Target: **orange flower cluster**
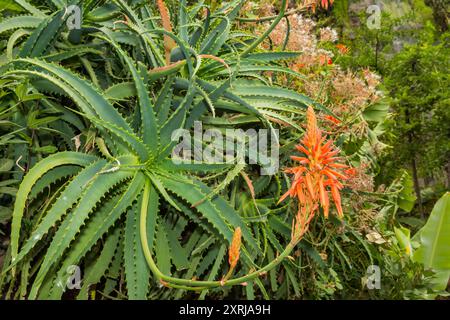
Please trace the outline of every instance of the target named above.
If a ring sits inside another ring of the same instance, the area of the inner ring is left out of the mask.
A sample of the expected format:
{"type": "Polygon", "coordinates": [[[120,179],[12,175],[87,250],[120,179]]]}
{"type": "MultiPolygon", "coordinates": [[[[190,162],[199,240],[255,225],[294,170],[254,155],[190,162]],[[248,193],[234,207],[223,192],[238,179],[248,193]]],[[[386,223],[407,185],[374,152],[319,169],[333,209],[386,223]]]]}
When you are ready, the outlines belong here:
{"type": "Polygon", "coordinates": [[[343,187],[342,180],[348,179],[347,174],[351,174],[351,168],[345,164],[339,163],[341,158],[337,156],[340,151],[334,147],[331,140],[327,141],[320,130],[317,125],[317,120],[313,108],[309,107],[307,111],[307,130],[300,144],[296,146],[296,149],[305,155],[301,157],[297,156],[291,156],[292,159],[299,162],[299,166],[286,169],[285,172],[295,175],[294,176],[291,188],[280,198],[279,203],[288,197],[294,198],[298,198],[299,206],[296,219],[296,223],[293,227],[293,237],[297,237],[302,235],[306,232],[307,226],[318,209],[319,205],[323,208],[324,216],[328,218],[330,206],[329,195],[330,192],[339,216],[343,216],[341,201],[340,191],[343,187]]]}

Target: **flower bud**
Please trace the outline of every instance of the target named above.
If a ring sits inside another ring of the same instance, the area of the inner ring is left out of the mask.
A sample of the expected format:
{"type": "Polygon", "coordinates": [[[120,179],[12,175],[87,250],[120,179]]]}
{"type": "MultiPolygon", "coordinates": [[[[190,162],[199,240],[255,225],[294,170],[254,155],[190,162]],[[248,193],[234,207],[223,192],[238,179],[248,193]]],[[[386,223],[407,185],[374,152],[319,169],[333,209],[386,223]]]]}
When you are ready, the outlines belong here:
{"type": "Polygon", "coordinates": [[[241,242],[241,230],[238,226],[235,230],[229,250],[229,261],[230,269],[234,269],[239,259],[241,242]]]}

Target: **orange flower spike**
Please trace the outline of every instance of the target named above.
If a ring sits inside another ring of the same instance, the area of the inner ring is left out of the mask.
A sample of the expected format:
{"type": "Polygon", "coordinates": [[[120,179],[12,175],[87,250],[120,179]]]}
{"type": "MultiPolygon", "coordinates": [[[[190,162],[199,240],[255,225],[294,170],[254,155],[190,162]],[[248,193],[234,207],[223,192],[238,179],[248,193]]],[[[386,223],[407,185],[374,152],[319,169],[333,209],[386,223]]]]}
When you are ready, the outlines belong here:
{"type": "MultiPolygon", "coordinates": [[[[348,168],[348,166],[343,164],[337,163],[330,163],[329,165],[330,167],[343,169],[348,168]]],[[[346,169],[346,173],[347,175],[347,171],[349,172],[351,172],[347,170],[346,169]]]]}
{"type": "Polygon", "coordinates": [[[338,212],[339,217],[343,217],[343,212],[341,204],[341,199],[339,191],[337,186],[333,184],[331,186],[331,191],[333,199],[335,203],[336,208],[338,212]]]}
{"type": "Polygon", "coordinates": [[[241,230],[238,226],[235,230],[229,250],[229,261],[230,269],[234,269],[239,259],[240,254],[241,240],[241,230]]]}
{"type": "MultiPolygon", "coordinates": [[[[291,156],[291,159],[299,162],[299,166],[285,169],[286,173],[294,174],[293,182],[289,190],[280,199],[279,203],[288,197],[297,197],[299,205],[299,211],[298,215],[305,214],[309,215],[311,219],[320,205],[323,209],[324,216],[328,218],[330,205],[328,192],[331,190],[331,194],[339,217],[343,217],[343,212],[341,203],[341,199],[339,191],[343,186],[340,180],[347,180],[349,175],[348,173],[352,173],[349,166],[337,162],[343,160],[337,156],[340,151],[333,146],[333,142],[322,135],[322,131],[318,128],[316,116],[312,107],[309,107],[306,114],[306,132],[299,145],[295,148],[305,156],[291,156]]],[[[297,222],[301,224],[305,221],[310,220],[305,217],[297,217],[297,222]]]]}

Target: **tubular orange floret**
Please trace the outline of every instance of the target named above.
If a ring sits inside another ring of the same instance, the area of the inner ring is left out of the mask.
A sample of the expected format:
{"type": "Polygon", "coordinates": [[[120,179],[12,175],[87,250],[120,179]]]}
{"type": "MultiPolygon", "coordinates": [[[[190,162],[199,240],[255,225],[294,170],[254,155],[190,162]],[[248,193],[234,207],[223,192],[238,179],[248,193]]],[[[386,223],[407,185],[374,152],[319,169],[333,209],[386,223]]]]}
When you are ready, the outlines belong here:
{"type": "Polygon", "coordinates": [[[319,181],[320,203],[321,201],[322,205],[322,206],[324,210],[324,215],[327,219],[329,212],[329,204],[328,195],[325,189],[325,187],[323,181],[323,176],[319,181]]]}

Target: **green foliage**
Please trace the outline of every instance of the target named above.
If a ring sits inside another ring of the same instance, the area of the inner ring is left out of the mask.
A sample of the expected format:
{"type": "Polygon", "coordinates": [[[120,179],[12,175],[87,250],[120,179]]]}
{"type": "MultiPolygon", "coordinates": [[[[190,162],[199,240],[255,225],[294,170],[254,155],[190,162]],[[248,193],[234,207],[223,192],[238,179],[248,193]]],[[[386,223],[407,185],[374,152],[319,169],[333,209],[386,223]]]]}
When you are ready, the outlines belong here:
{"type": "MultiPolygon", "coordinates": [[[[349,46],[351,55],[339,57],[339,62],[342,66],[352,68],[369,67],[379,72],[383,79],[383,85],[379,88],[384,91],[389,105],[390,116],[383,126],[383,131],[380,138],[388,146],[377,160],[378,164],[385,169],[380,171],[376,179],[377,185],[390,184],[406,170],[411,174],[417,199],[414,212],[420,211],[421,217],[445,191],[449,181],[448,172],[449,146],[448,131],[449,116],[448,75],[448,33],[438,31],[441,27],[433,16],[436,12],[436,2],[418,0],[407,2],[381,2],[381,11],[380,28],[369,29],[367,25],[368,14],[362,9],[358,12],[345,5],[345,1],[340,1],[333,12],[337,25],[343,29],[343,43],[349,46]],[[348,13],[348,17],[344,20],[344,12],[348,13]]],[[[377,106],[371,106],[368,110],[380,111],[377,106]]],[[[368,112],[368,120],[377,113],[368,112]]]]}
{"type": "Polygon", "coordinates": [[[449,156],[450,148],[448,142],[448,133],[450,129],[448,125],[450,119],[448,90],[442,90],[450,85],[447,71],[449,67],[448,60],[449,51],[445,43],[448,35],[444,35],[440,39],[436,39],[428,33],[424,37],[428,38],[415,45],[409,46],[391,60],[389,66],[390,72],[388,76],[387,87],[394,100],[392,106],[395,113],[396,125],[395,129],[398,140],[392,145],[396,152],[394,156],[397,162],[406,162],[412,155],[418,159],[418,166],[422,175],[429,174],[436,170],[445,166],[449,156]],[[403,139],[408,140],[407,144],[403,143],[403,139]]]}

